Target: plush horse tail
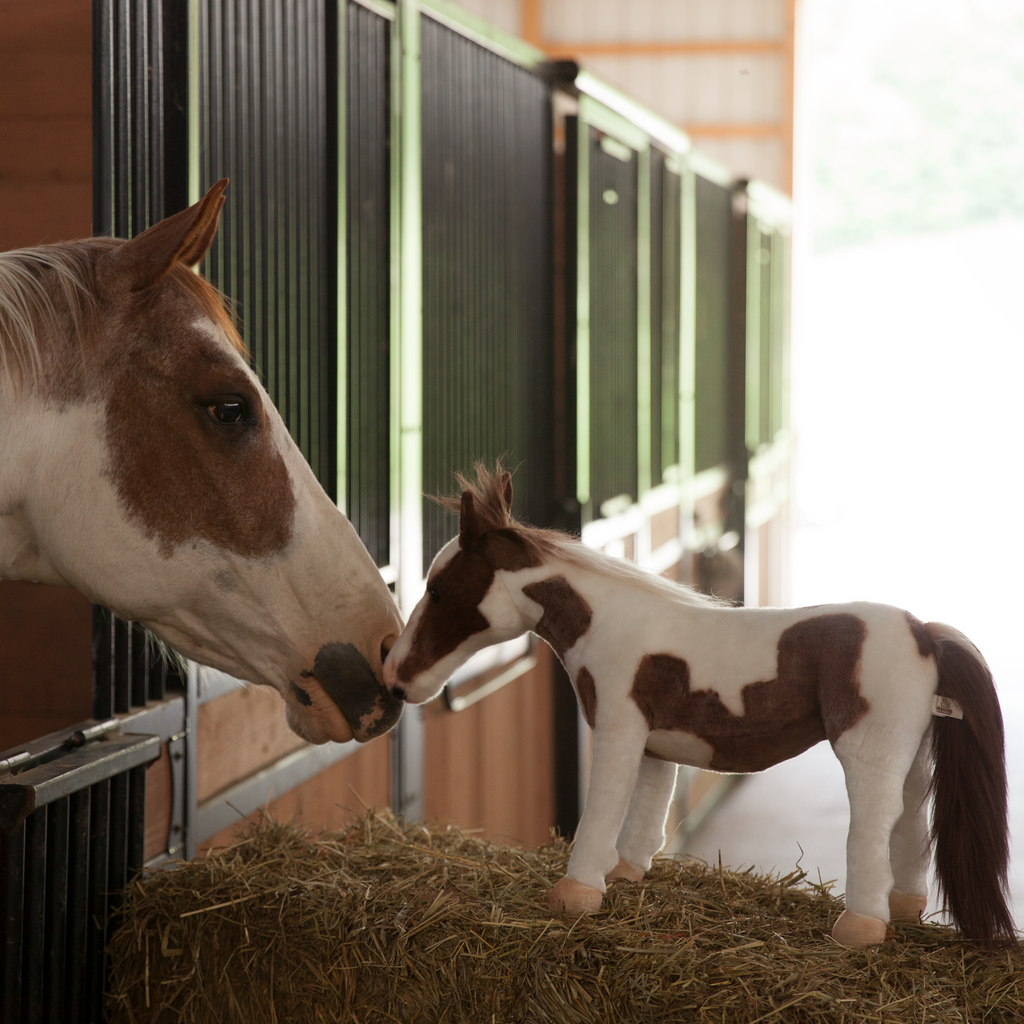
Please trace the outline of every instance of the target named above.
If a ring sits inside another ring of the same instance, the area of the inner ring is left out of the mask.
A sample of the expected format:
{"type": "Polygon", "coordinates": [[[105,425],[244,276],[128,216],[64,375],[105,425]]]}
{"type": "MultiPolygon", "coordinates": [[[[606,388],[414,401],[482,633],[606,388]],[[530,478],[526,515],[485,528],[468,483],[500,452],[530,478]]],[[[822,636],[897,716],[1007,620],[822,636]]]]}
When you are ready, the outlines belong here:
{"type": "Polygon", "coordinates": [[[928,623],[926,628],[933,641],[938,673],[937,696],[954,699],[963,710],[963,719],[937,717],[933,722],[932,747],[934,764],[931,785],[933,797],[932,837],[935,850],[935,866],[942,902],[962,936],[990,947],[1014,939],[1014,925],[1006,900],[1009,852],[1003,722],[991,672],[977,648],[961,632],[940,623],[928,623]]]}

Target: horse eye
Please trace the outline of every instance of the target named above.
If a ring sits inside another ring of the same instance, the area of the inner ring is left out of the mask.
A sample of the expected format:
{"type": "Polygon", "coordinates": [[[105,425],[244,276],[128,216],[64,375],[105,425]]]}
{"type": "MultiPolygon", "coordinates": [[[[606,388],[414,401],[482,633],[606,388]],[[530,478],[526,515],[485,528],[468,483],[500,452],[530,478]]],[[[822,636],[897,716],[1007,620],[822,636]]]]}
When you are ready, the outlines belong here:
{"type": "Polygon", "coordinates": [[[430,597],[432,602],[437,603],[440,599],[440,595],[438,590],[436,586],[431,586],[427,588],[427,592],[430,597]]]}
{"type": "Polygon", "coordinates": [[[230,399],[208,405],[207,409],[212,418],[218,423],[226,425],[234,425],[244,422],[247,418],[247,410],[245,402],[239,399],[230,399]]]}

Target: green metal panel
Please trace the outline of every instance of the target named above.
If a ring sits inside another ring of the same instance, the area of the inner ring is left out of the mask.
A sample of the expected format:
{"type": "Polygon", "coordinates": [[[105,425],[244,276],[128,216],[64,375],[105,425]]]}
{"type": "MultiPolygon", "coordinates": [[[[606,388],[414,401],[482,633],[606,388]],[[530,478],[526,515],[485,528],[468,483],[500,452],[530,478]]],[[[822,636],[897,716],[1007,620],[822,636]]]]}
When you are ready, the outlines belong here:
{"type": "Polygon", "coordinates": [[[681,481],[689,481],[696,472],[696,219],[696,176],[688,161],[682,171],[680,213],[681,250],[680,257],[679,404],[679,464],[681,481]]]}
{"type": "Polygon", "coordinates": [[[638,152],[637,165],[636,266],[636,314],[637,436],[637,498],[649,491],[652,485],[652,378],[651,259],[651,164],[650,147],[638,152]]]}
{"type": "Polygon", "coordinates": [[[398,505],[400,528],[398,583],[399,604],[407,615],[418,600],[422,587],[422,384],[422,224],[420,16],[416,0],[407,0],[399,5],[397,24],[401,57],[399,157],[399,280],[398,343],[396,347],[399,408],[398,467],[398,505]]]}
{"type": "Polygon", "coordinates": [[[581,118],[576,121],[577,137],[577,193],[576,230],[577,260],[576,326],[576,435],[577,501],[581,507],[584,522],[590,520],[590,356],[590,126],[581,118]]]}
{"type": "Polygon", "coordinates": [[[730,237],[732,229],[731,191],[697,173],[694,186],[695,261],[694,280],[695,472],[699,473],[729,461],[729,369],[730,237]]]}

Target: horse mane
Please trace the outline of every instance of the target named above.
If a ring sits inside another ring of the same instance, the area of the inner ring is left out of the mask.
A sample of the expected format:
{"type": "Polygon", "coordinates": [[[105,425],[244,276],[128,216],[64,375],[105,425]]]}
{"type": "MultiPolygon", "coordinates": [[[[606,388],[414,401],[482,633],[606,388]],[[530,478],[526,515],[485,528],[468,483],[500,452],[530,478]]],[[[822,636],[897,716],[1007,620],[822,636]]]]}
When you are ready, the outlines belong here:
{"type": "MultiPolygon", "coordinates": [[[[119,239],[89,238],[76,241],[51,244],[0,253],[0,378],[7,376],[15,388],[46,392],[51,382],[48,367],[61,363],[67,352],[77,350],[77,360],[84,366],[100,335],[100,304],[95,266],[102,256],[123,242],[119,239]]],[[[223,295],[203,278],[177,263],[159,283],[177,286],[226,334],[233,347],[244,356],[245,349],[223,295]]]]}
{"type": "Polygon", "coordinates": [[[457,516],[461,510],[462,492],[472,493],[477,518],[484,532],[494,530],[511,531],[521,539],[529,551],[542,560],[553,556],[581,568],[617,577],[640,590],[684,604],[729,606],[729,602],[699,592],[687,585],[677,583],[633,563],[589,547],[578,538],[560,531],[541,529],[519,522],[513,517],[511,507],[506,500],[507,488],[511,475],[498,460],[493,471],[480,461],[475,464],[476,481],[471,480],[460,473],[455,474],[460,493],[448,496],[436,496],[431,499],[457,516]]]}

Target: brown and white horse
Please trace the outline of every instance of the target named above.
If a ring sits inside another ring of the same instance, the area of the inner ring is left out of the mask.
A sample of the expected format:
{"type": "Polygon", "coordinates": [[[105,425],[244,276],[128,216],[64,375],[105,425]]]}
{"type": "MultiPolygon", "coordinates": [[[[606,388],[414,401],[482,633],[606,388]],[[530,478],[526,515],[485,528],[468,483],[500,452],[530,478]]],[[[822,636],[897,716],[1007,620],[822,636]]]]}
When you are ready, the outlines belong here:
{"type": "Polygon", "coordinates": [[[252,682],[274,686],[285,699],[290,727],[311,742],[365,740],[391,728],[403,708],[379,683],[383,658],[402,627],[397,608],[354,529],[321,488],[245,359],[241,340],[217,292],[191,269],[202,259],[216,232],[226,181],[221,181],[196,205],[157,224],[131,241],[97,238],[0,253],[0,577],[72,586],[125,618],[138,620],[181,654],[252,682]]]}
{"type": "Polygon", "coordinates": [[[478,467],[478,481],[446,504],[461,513],[459,537],[440,550],[427,577],[427,590],[385,663],[385,682],[412,703],[426,702],[473,652],[532,630],[552,645],[574,683],[583,714],[593,730],[593,763],[587,798],[567,873],[548,895],[550,909],[574,915],[598,911],[608,878],[641,879],[661,845],[678,763],[729,773],[758,772],[827,738],[844,768],[850,800],[846,908],[832,929],[835,940],[858,949],[884,940],[888,921],[917,921],[926,907],[930,851],[927,797],[934,794],[933,831],[938,879],[953,920],[967,938],[989,944],[1014,936],[1005,898],[1008,855],[1007,792],[1001,715],[989,669],[972,643],[950,626],[923,623],[893,607],[864,603],[797,609],[747,609],[728,606],[588,548],[560,534],[530,529],[511,520],[511,477],[478,467]]]}

